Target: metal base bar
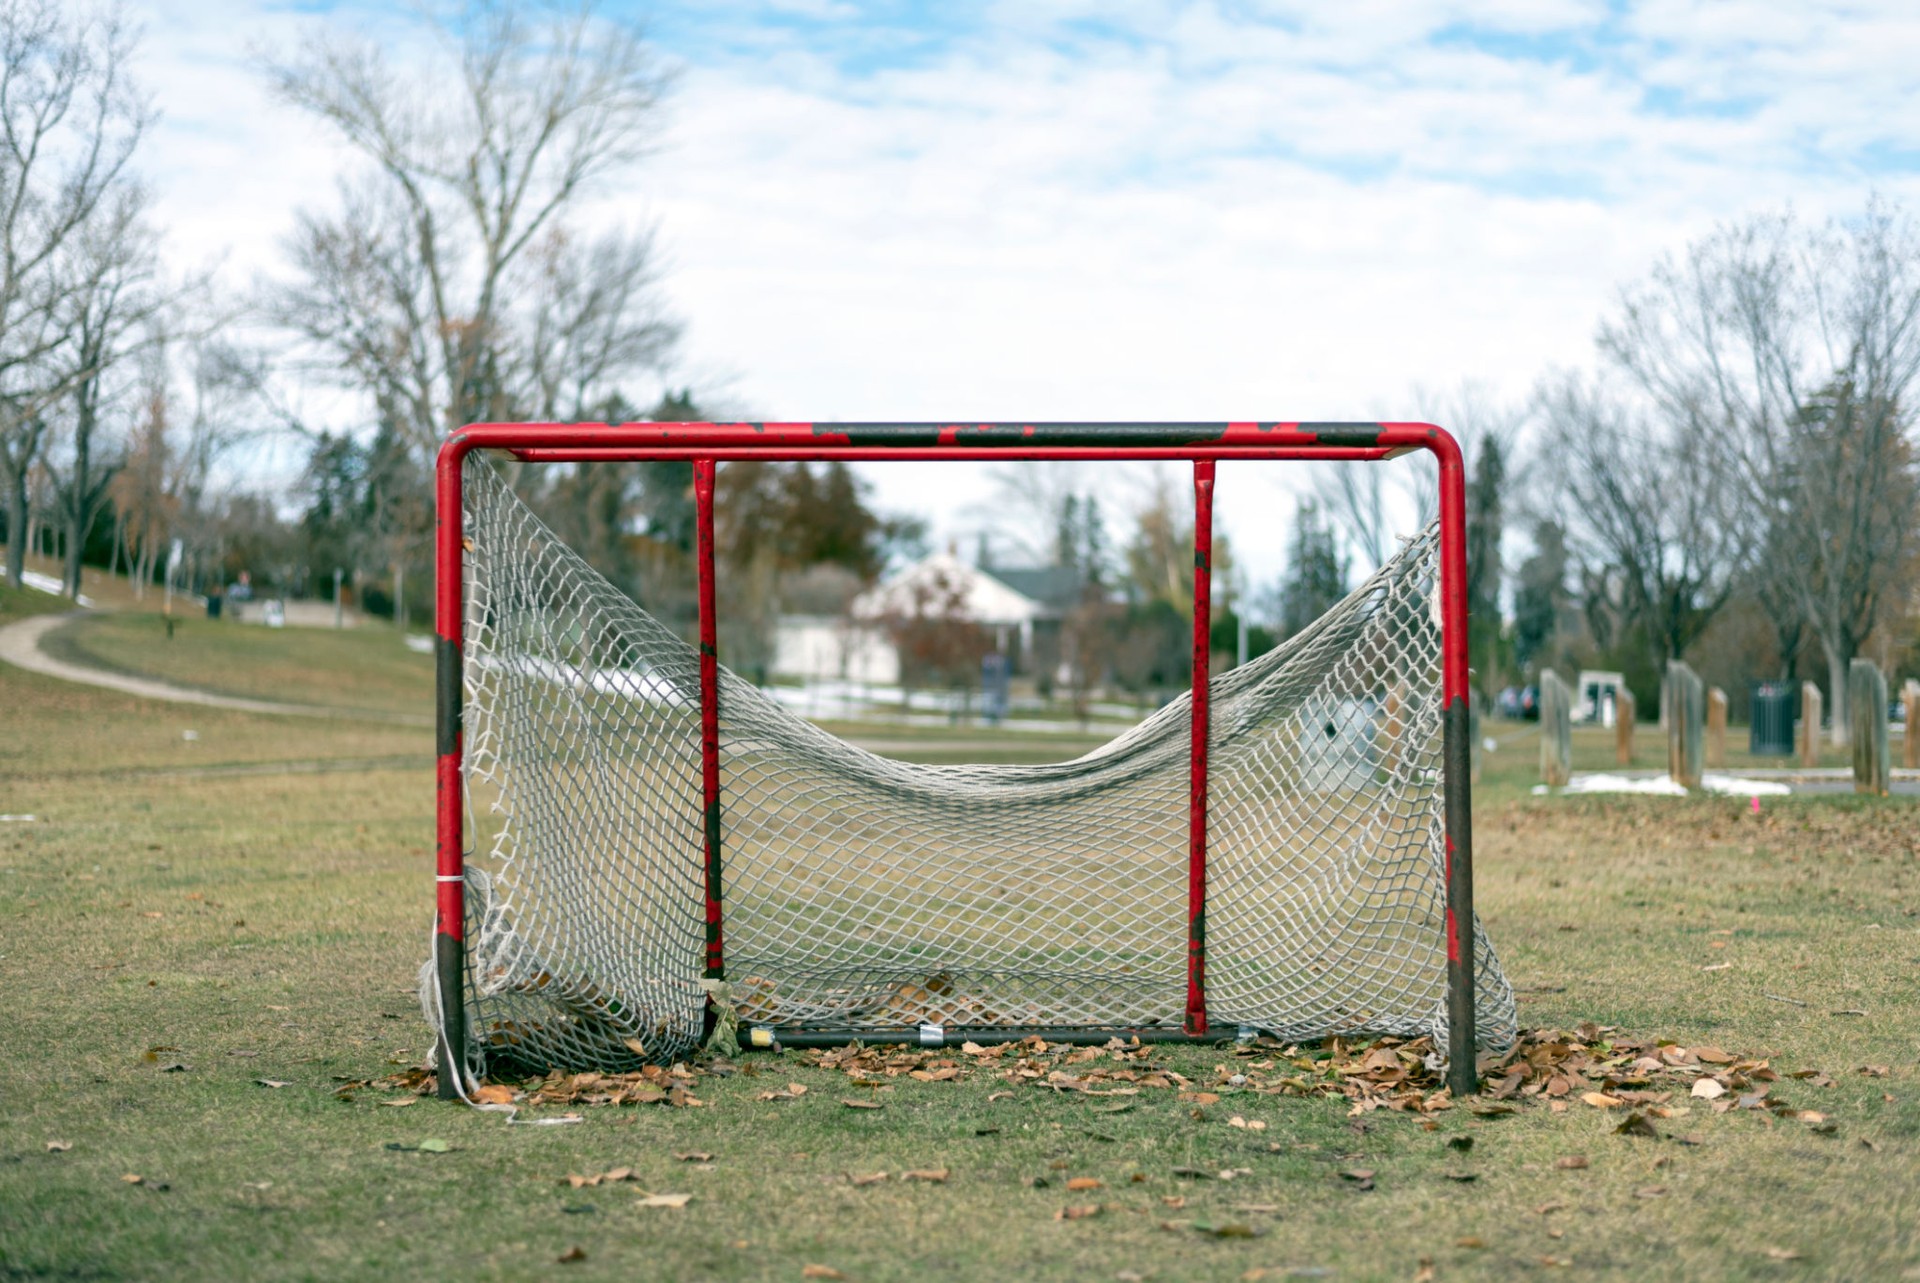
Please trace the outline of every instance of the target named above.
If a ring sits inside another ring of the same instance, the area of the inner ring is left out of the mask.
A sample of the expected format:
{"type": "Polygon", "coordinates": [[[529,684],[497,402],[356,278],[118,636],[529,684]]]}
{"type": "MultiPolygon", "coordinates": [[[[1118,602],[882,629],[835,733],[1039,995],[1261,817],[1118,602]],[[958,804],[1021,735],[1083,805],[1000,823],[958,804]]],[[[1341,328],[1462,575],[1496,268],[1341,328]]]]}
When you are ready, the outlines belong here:
{"type": "Polygon", "coordinates": [[[1236,1029],[1216,1028],[1203,1035],[1190,1034],[1181,1029],[990,1028],[943,1028],[937,1036],[918,1029],[874,1030],[824,1030],[742,1025],[736,1034],[741,1051],[763,1051],[783,1048],[826,1048],[858,1043],[866,1045],[908,1045],[928,1047],[958,1047],[968,1042],[985,1047],[1039,1037],[1050,1043],[1077,1045],[1102,1045],[1117,1038],[1123,1042],[1209,1044],[1235,1041],[1240,1035],[1236,1029]]]}

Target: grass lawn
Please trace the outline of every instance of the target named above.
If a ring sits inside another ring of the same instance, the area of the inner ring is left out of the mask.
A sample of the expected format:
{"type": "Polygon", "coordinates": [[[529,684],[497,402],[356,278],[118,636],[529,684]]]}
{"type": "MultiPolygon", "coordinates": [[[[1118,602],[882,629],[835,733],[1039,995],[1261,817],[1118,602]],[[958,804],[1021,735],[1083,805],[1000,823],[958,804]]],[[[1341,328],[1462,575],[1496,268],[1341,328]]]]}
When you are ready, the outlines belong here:
{"type": "Polygon", "coordinates": [[[89,615],[62,626],[46,639],[43,647],[51,654],[80,664],[161,679],[192,688],[241,697],[432,716],[433,656],[408,649],[399,630],[379,624],[340,630],[304,628],[275,629],[185,615],[176,616],[171,636],[160,613],[127,611],[89,615]]]}
{"type": "MultiPolygon", "coordinates": [[[[32,616],[59,612],[73,608],[70,603],[62,597],[30,588],[12,588],[5,580],[4,572],[0,572],[0,625],[32,616]]],[[[4,545],[0,545],[0,552],[4,552],[4,545]]]]}
{"type": "MultiPolygon", "coordinates": [[[[1598,1278],[1920,1279],[1920,808],[1899,799],[1747,799],[1535,798],[1532,746],[1518,742],[1489,759],[1476,825],[1480,905],[1531,1027],[1603,1026],[1771,1059],[1775,1094],[1838,1125],[1829,1131],[1769,1109],[1717,1111],[1679,1091],[1659,1129],[1696,1142],[1617,1135],[1622,1110],[1526,1099],[1513,1114],[1350,1112],[1348,1101],[1221,1089],[1212,1103],[1150,1088],[1121,1098],[1016,1086],[986,1069],[931,1083],[900,1075],[870,1090],[800,1054],[733,1058],[739,1072],[697,1079],[698,1107],[589,1107],[576,1125],[527,1126],[379,1086],[336,1090],[418,1064],[430,1038],[412,991],[430,925],[431,734],[386,724],[278,719],[145,702],[0,669],[0,812],[38,818],[0,823],[0,1149],[0,1278],[430,1278],[729,1279],[853,1279],[1416,1279],[1598,1278]],[[622,1167],[634,1181],[575,1189],[562,1178],[622,1167]],[[680,1208],[639,1206],[641,1191],[692,1194],[680,1208]],[[944,1182],[902,1181],[905,1170],[942,1170],[944,1182]]],[[[76,641],[145,671],[236,693],[426,707],[425,664],[389,634],[314,635],[230,627],[179,669],[130,616],[76,641]]],[[[1207,1084],[1244,1063],[1224,1052],[1165,1050],[1150,1062],[1207,1084]]],[[[925,754],[983,757],[979,727],[925,736],[925,754]]],[[[1008,737],[1010,761],[1077,751],[1070,737],[1008,737]]]]}

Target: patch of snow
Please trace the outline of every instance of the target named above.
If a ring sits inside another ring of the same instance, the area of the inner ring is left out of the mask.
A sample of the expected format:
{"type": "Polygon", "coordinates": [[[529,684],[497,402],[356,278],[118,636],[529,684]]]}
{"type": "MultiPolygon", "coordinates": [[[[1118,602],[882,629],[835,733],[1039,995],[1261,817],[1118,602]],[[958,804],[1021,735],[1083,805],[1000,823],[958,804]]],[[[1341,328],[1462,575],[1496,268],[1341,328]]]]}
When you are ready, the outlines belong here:
{"type": "MultiPolygon", "coordinates": [[[[1664,796],[1687,796],[1689,791],[1668,776],[1634,777],[1602,772],[1576,773],[1561,794],[1592,794],[1623,793],[1664,796]]],[[[1791,787],[1785,783],[1716,774],[1704,774],[1701,787],[1703,792],[1731,796],[1777,796],[1791,794],[1791,787]]],[[[1546,795],[1551,791],[1543,784],[1532,789],[1533,795],[1546,795]]]]}
{"type": "MultiPolygon", "coordinates": [[[[63,595],[63,585],[60,579],[33,571],[22,571],[21,581],[23,586],[51,595],[63,595]]],[[[82,607],[91,608],[97,603],[84,593],[77,596],[76,604],[82,607]]]]}
{"type": "Polygon", "coordinates": [[[1710,792],[1734,796],[1770,796],[1789,795],[1792,791],[1789,785],[1775,781],[1750,779],[1727,775],[1705,774],[1703,778],[1703,788],[1710,792]]]}
{"type": "Polygon", "coordinates": [[[1687,790],[1668,776],[1638,778],[1608,773],[1576,773],[1561,792],[1571,794],[1625,793],[1672,796],[1687,796],[1687,790]]]}

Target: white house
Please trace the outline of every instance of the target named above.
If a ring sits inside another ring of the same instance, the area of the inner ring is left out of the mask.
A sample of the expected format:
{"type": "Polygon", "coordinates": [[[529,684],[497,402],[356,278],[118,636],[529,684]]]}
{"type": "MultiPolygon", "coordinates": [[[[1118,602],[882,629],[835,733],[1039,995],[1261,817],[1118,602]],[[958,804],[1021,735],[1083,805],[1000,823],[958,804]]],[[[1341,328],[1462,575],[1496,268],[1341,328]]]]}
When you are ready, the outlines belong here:
{"type": "Polygon", "coordinates": [[[785,615],[777,622],[773,672],[810,681],[841,680],[880,685],[896,684],[900,678],[900,657],[885,632],[884,621],[931,609],[944,611],[949,598],[957,595],[960,612],[992,633],[996,649],[1014,660],[1016,669],[1027,667],[1022,658],[1034,655],[1035,629],[1056,626],[1061,613],[1057,607],[1013,588],[990,571],[973,566],[950,551],[930,555],[852,598],[846,618],[811,615],[785,615]]]}
{"type": "Polygon", "coordinates": [[[846,681],[865,685],[896,686],[900,679],[899,655],[881,629],[842,616],[782,615],[776,622],[772,671],[778,676],[801,679],[809,683],[846,681]]]}

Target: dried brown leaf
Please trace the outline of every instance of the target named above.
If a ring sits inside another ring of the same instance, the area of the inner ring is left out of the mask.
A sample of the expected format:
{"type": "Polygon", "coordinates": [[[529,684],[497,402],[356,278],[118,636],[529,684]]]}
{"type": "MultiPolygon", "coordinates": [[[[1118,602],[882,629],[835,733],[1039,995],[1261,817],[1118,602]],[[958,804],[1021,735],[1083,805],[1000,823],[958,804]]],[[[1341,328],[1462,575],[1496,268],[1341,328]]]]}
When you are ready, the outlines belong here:
{"type": "Polygon", "coordinates": [[[688,1193],[647,1193],[636,1202],[636,1206],[646,1208],[662,1208],[675,1209],[684,1208],[694,1195],[688,1193]]]}
{"type": "Polygon", "coordinates": [[[1056,1220],[1068,1221],[1092,1218],[1101,1214],[1102,1206],[1098,1204],[1065,1206],[1054,1213],[1056,1220]]]}
{"type": "Polygon", "coordinates": [[[45,1143],[46,1153],[63,1153],[71,1151],[73,1145],[72,1141],[58,1140],[52,1140],[45,1143]]]}
{"type": "Polygon", "coordinates": [[[843,1098],[841,1102],[843,1106],[854,1109],[865,1110],[879,1110],[884,1108],[883,1102],[850,1098],[843,1098]]]}
{"type": "Polygon", "coordinates": [[[1615,1134],[1653,1139],[1659,1139],[1660,1134],[1651,1121],[1643,1114],[1637,1111],[1628,1114],[1613,1130],[1615,1134]]]}
{"type": "Polygon", "coordinates": [[[940,1184],[946,1183],[949,1176],[949,1169],[945,1168],[937,1169],[917,1169],[902,1171],[900,1180],[940,1184]]]}
{"type": "Polygon", "coordinates": [[[1581,1170],[1590,1167],[1588,1158],[1583,1155],[1569,1155],[1556,1160],[1555,1167],[1561,1170],[1581,1170]]]}
{"type": "Polygon", "coordinates": [[[810,1263],[803,1266],[801,1277],[805,1279],[832,1280],[843,1280],[847,1277],[840,1271],[826,1265],[810,1263]]]}
{"type": "Polygon", "coordinates": [[[1104,1183],[1099,1179],[1091,1177],[1075,1177],[1066,1182],[1066,1189],[1071,1192],[1089,1191],[1102,1188],[1104,1183]]]}
{"type": "Polygon", "coordinates": [[[575,1245],[557,1258],[557,1262],[563,1264],[577,1263],[587,1260],[587,1254],[582,1247],[575,1245]]]}

